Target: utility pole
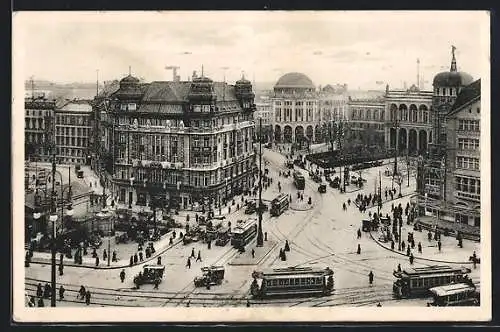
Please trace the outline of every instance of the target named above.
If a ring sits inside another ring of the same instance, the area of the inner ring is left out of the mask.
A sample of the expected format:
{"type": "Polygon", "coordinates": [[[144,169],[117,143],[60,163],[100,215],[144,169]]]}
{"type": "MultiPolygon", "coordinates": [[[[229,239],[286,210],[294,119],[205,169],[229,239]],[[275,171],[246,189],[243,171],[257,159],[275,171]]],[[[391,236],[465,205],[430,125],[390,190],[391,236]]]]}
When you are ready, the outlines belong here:
{"type": "Polygon", "coordinates": [[[262,219],[262,173],[263,175],[262,168],[262,136],[261,138],[262,132],[262,118],[259,118],[259,196],[258,219],[258,225],[257,244],[258,248],[263,246],[263,240],[262,219]]]}
{"type": "Polygon", "coordinates": [[[56,155],[54,150],[52,164],[52,199],[53,233],[52,237],[51,260],[51,290],[52,288],[51,297],[51,307],[56,307],[56,244],[57,246],[56,240],[57,232],[56,228],[57,212],[57,207],[55,187],[56,162],[56,155]]]}

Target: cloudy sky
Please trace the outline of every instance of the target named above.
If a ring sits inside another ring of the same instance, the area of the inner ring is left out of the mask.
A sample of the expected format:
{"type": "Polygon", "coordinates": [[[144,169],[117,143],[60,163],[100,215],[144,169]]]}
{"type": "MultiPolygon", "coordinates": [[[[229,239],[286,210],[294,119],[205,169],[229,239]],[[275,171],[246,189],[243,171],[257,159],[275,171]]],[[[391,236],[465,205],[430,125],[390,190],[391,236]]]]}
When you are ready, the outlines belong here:
{"type": "Polygon", "coordinates": [[[125,77],[131,65],[133,75],[148,81],[171,79],[172,73],[164,68],[169,65],[179,66],[181,79],[185,80],[203,65],[205,74],[215,80],[222,80],[225,74],[229,82],[237,80],[244,70],[247,78],[262,82],[274,82],[283,74],[293,71],[306,73],[317,86],[329,83],[347,83],[351,89],[383,88],[387,82],[394,87],[402,87],[405,81],[409,85],[416,83],[417,69],[416,61],[419,57],[421,74],[427,82],[438,72],[450,69],[451,45],[455,45],[459,69],[479,78],[488,62],[489,29],[487,13],[483,12],[292,12],[187,12],[61,13],[25,13],[14,15],[14,67],[26,80],[32,75],[37,79],[45,79],[57,82],[95,82],[97,68],[101,81],[125,77]]]}

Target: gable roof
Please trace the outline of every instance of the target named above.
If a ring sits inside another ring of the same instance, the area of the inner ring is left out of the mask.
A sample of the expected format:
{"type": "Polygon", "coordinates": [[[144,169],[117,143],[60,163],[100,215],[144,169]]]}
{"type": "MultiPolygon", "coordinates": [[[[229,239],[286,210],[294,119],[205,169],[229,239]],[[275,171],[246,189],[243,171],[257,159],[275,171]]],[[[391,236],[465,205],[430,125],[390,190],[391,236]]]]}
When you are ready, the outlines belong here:
{"type": "Polygon", "coordinates": [[[450,111],[448,114],[450,115],[457,112],[465,105],[481,96],[481,79],[478,79],[461,90],[450,111]]]}

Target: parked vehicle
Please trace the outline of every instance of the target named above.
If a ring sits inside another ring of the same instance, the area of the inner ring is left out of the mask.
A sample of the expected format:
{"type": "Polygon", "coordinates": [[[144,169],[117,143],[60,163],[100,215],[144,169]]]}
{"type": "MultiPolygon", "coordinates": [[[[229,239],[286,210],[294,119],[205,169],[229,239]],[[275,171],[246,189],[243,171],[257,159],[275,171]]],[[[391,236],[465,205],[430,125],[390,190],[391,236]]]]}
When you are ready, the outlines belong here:
{"type": "Polygon", "coordinates": [[[326,193],[326,189],[327,189],[325,184],[321,184],[318,188],[318,192],[321,193],[326,193]]]}
{"type": "Polygon", "coordinates": [[[210,266],[201,268],[202,273],[202,277],[197,277],[193,280],[196,287],[201,287],[209,285],[221,285],[224,278],[225,272],[225,268],[222,266],[210,266]]]}
{"type": "Polygon", "coordinates": [[[136,286],[139,286],[148,283],[154,283],[158,280],[160,282],[162,281],[165,269],[165,265],[150,265],[148,264],[144,265],[142,273],[135,276],[133,281],[136,286]]]}

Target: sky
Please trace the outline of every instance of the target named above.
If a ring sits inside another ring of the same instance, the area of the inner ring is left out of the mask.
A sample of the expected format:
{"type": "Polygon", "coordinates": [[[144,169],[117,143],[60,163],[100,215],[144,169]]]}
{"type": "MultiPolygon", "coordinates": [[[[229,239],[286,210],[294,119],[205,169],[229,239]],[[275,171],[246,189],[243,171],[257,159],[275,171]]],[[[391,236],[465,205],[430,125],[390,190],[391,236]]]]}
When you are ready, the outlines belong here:
{"type": "Polygon", "coordinates": [[[468,72],[475,78],[480,78],[489,62],[489,17],[486,12],[293,12],[213,12],[39,12],[14,13],[13,28],[14,70],[25,79],[34,78],[64,83],[75,82],[95,82],[99,70],[99,80],[120,79],[128,74],[130,65],[132,74],[147,81],[172,80],[172,71],[164,68],[169,65],[180,66],[178,74],[186,81],[195,70],[200,73],[203,65],[204,74],[214,80],[233,82],[245,74],[246,78],[260,82],[275,82],[286,72],[301,72],[311,78],[315,85],[348,83],[349,89],[384,89],[386,84],[396,88],[417,83],[417,57],[420,61],[420,74],[426,82],[424,87],[430,89],[435,73],[449,70],[451,57],[451,45],[455,46],[459,70],[468,72]]]}

